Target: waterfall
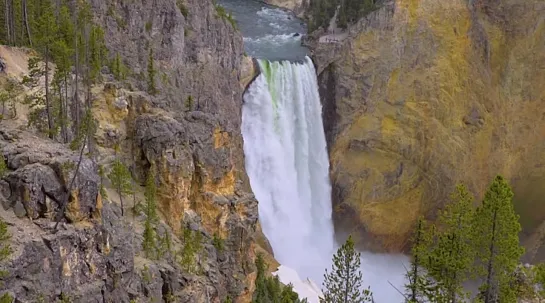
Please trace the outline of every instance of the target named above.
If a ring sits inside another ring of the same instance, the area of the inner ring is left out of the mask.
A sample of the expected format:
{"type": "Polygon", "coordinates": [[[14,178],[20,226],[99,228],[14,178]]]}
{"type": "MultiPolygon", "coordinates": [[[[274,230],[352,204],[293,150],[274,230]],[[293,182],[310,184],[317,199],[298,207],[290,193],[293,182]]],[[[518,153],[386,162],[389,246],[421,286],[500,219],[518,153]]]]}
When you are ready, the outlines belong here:
{"type": "Polygon", "coordinates": [[[261,73],[245,93],[242,117],[242,130],[247,171],[252,189],[259,203],[259,217],[264,232],[271,244],[275,257],[281,264],[294,270],[303,278],[310,278],[320,285],[325,268],[330,266],[334,246],[331,201],[331,187],[329,179],[329,162],[322,120],[322,109],[319,96],[315,69],[311,60],[307,56],[303,63],[259,61],[261,73]]]}

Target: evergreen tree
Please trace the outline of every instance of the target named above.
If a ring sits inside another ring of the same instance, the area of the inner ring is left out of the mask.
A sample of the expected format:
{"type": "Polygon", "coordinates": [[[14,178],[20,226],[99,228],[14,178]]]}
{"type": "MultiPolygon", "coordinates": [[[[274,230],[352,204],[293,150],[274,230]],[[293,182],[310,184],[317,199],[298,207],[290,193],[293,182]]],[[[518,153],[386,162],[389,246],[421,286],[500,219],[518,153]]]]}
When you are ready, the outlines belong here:
{"type": "Polygon", "coordinates": [[[151,222],[156,222],[158,219],[156,208],[157,194],[157,188],[155,179],[155,175],[152,167],[148,173],[146,180],[145,193],[144,192],[146,203],[146,214],[151,222]]]}
{"type": "Polygon", "coordinates": [[[253,298],[252,303],[263,303],[267,302],[269,297],[268,293],[265,273],[266,267],[263,256],[260,252],[256,257],[255,264],[257,269],[257,273],[255,283],[255,290],[253,294],[253,298]]]}
{"type": "Polygon", "coordinates": [[[16,102],[18,94],[20,94],[22,90],[21,86],[16,79],[12,78],[13,77],[8,77],[4,85],[4,89],[0,91],[0,101],[2,108],[1,107],[0,118],[4,119],[17,116],[16,107],[16,102]],[[9,101],[12,115],[8,115],[9,108],[6,108],[6,105],[9,101]]]}
{"type": "Polygon", "coordinates": [[[104,186],[104,178],[106,177],[105,174],[104,168],[101,164],[100,166],[99,164],[98,173],[100,177],[100,192],[102,199],[107,199],[108,197],[106,190],[104,186]]]}
{"type": "Polygon", "coordinates": [[[7,165],[3,155],[0,154],[0,179],[4,177],[7,171],[7,165]]]}
{"type": "Polygon", "coordinates": [[[111,64],[111,69],[115,79],[119,81],[125,80],[127,75],[127,68],[123,63],[119,53],[116,53],[116,55],[112,61],[111,64]]]}
{"type": "Polygon", "coordinates": [[[90,77],[92,82],[95,82],[99,80],[100,72],[101,69],[104,64],[104,61],[107,55],[107,49],[105,45],[104,38],[104,32],[102,28],[98,26],[93,26],[91,30],[89,42],[90,52],[90,77]]]}
{"type": "Polygon", "coordinates": [[[411,254],[411,262],[410,267],[406,275],[407,281],[405,288],[406,292],[405,296],[408,303],[418,303],[423,302],[427,299],[433,302],[439,302],[437,297],[436,284],[431,280],[424,268],[429,265],[429,251],[432,244],[432,239],[434,232],[433,226],[431,227],[427,227],[424,218],[419,218],[412,241],[413,243],[411,254]]]}
{"type": "Polygon", "coordinates": [[[112,169],[108,177],[118,194],[120,199],[122,216],[124,215],[124,211],[123,196],[132,192],[131,175],[127,167],[118,159],[116,159],[113,164],[112,169]]]}
{"type": "Polygon", "coordinates": [[[445,210],[440,213],[437,223],[441,230],[437,235],[433,246],[429,254],[429,260],[426,267],[429,274],[434,280],[439,282],[439,292],[443,299],[441,302],[453,303],[458,302],[468,296],[463,290],[462,284],[469,279],[469,274],[475,258],[475,251],[471,241],[471,235],[474,213],[473,202],[473,198],[467,189],[464,185],[458,185],[455,192],[451,196],[452,202],[446,206],[445,210]]]}
{"type": "Polygon", "coordinates": [[[183,269],[191,273],[197,273],[198,271],[197,257],[200,253],[202,249],[202,234],[198,231],[193,231],[186,227],[183,232],[183,237],[184,245],[181,252],[181,257],[180,264],[183,269]]]}
{"type": "Polygon", "coordinates": [[[72,57],[75,51],[72,47],[75,36],[75,32],[71,15],[69,9],[66,5],[62,5],[59,12],[58,17],[59,30],[58,31],[58,38],[54,43],[52,49],[54,60],[57,66],[55,73],[54,81],[58,94],[58,114],[56,118],[59,129],[60,127],[62,142],[68,142],[68,108],[69,98],[68,94],[69,88],[69,83],[68,78],[71,73],[72,63],[72,57]]]}
{"type": "MultiPolygon", "coordinates": [[[[42,90],[38,89],[34,93],[26,95],[23,103],[28,104],[30,108],[28,126],[34,125],[39,130],[45,133],[49,131],[47,120],[45,122],[41,115],[44,113],[45,101],[45,96],[42,90]]],[[[28,60],[28,66],[29,74],[23,77],[22,84],[30,88],[36,88],[39,84],[39,80],[45,73],[45,69],[40,57],[30,57],[28,60]]]]}
{"type": "Polygon", "coordinates": [[[148,92],[153,95],[156,94],[156,90],[155,77],[156,71],[154,67],[153,49],[150,43],[149,49],[148,68],[147,66],[148,78],[148,92]]]}
{"type": "Polygon", "coordinates": [[[156,248],[156,242],[155,244],[156,236],[155,231],[152,225],[151,220],[147,219],[146,220],[144,226],[145,227],[143,237],[142,247],[147,258],[151,258],[154,259],[155,257],[154,253],[156,248]]]}
{"type": "MultiPolygon", "coordinates": [[[[7,261],[12,252],[11,246],[10,246],[9,242],[11,238],[11,236],[8,231],[7,226],[7,225],[0,217],[0,264],[2,264],[7,261]]],[[[8,274],[7,272],[0,270],[0,280],[8,274]]],[[[1,283],[0,281],[0,285],[1,287],[1,283]]]]}
{"type": "Polygon", "coordinates": [[[348,240],[337,251],[333,258],[332,272],[330,273],[326,270],[324,277],[324,297],[319,300],[323,303],[351,303],[372,302],[372,292],[368,289],[362,290],[362,274],[360,270],[360,253],[355,251],[353,237],[349,236],[348,240]]]}
{"type": "Polygon", "coordinates": [[[518,299],[514,285],[514,272],[524,251],[519,242],[518,233],[522,230],[519,221],[519,216],[515,213],[512,201],[513,193],[506,180],[498,175],[493,181],[486,193],[482,204],[477,210],[475,214],[473,230],[474,241],[473,245],[477,249],[478,267],[478,272],[484,276],[484,282],[481,286],[481,299],[483,303],[507,302],[514,302],[518,299]]]}
{"type": "Polygon", "coordinates": [[[4,119],[5,117],[5,113],[6,103],[10,100],[7,91],[0,91],[0,102],[2,105],[2,110],[0,114],[0,119],[4,119]]]}
{"type": "Polygon", "coordinates": [[[58,29],[55,17],[53,13],[53,7],[49,1],[40,1],[42,14],[37,21],[37,47],[42,56],[45,63],[45,68],[44,72],[45,78],[45,110],[47,117],[48,135],[52,140],[54,136],[54,131],[53,110],[51,105],[50,82],[49,76],[50,72],[50,64],[52,57],[52,47],[57,37],[58,29]]]}
{"type": "Polygon", "coordinates": [[[156,234],[154,229],[153,224],[157,219],[156,206],[156,191],[155,176],[151,168],[146,179],[145,195],[146,203],[146,216],[143,244],[143,249],[147,257],[149,258],[153,256],[153,253],[156,248],[156,234]]]}
{"type": "Polygon", "coordinates": [[[0,298],[0,303],[13,303],[13,297],[8,293],[4,293],[0,298]]]}

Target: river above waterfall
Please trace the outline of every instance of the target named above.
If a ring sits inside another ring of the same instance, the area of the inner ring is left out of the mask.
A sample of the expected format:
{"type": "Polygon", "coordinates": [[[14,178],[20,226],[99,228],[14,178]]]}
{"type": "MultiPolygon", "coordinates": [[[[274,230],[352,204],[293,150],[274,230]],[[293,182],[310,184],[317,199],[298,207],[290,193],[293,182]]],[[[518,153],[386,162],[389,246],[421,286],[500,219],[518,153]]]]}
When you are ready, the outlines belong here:
{"type": "Polygon", "coordinates": [[[232,14],[244,38],[245,51],[249,56],[260,59],[265,59],[273,61],[280,60],[299,61],[303,61],[308,52],[308,48],[301,46],[301,36],[307,33],[306,25],[291,12],[265,4],[256,0],[217,0],[218,4],[222,5],[226,10],[232,14]]]}

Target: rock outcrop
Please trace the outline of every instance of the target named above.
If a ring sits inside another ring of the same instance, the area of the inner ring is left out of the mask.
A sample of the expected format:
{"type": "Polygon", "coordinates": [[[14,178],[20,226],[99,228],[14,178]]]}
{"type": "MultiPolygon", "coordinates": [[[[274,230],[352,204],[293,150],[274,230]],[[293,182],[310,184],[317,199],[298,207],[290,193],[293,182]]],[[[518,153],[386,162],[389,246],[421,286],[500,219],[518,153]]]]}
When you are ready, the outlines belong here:
{"type": "Polygon", "coordinates": [[[494,176],[499,173],[507,177],[514,188],[516,209],[520,215],[524,230],[523,238],[533,234],[531,243],[527,243],[529,259],[543,259],[544,255],[538,252],[543,233],[535,234],[545,218],[545,210],[540,202],[545,192],[545,112],[543,106],[545,91],[545,2],[535,0],[469,1],[409,0],[384,1],[380,8],[349,29],[346,40],[326,39],[316,36],[306,39],[313,49],[313,58],[317,66],[324,109],[324,118],[330,152],[335,222],[338,231],[357,232],[367,247],[379,251],[397,252],[407,248],[409,236],[417,217],[424,214],[431,219],[446,201],[456,182],[464,182],[479,200],[494,176]]]}
{"type": "Polygon", "coordinates": [[[96,162],[83,156],[72,192],[68,191],[80,154],[6,121],[0,127],[0,154],[4,155],[10,170],[0,182],[2,208],[0,215],[9,225],[14,252],[5,267],[9,274],[5,282],[8,291],[20,302],[42,300],[49,303],[67,296],[75,302],[150,302],[154,301],[175,302],[221,302],[228,296],[237,302],[250,302],[255,276],[254,258],[257,251],[269,254],[271,250],[259,227],[257,203],[251,191],[245,171],[240,127],[243,90],[255,75],[255,67],[251,59],[244,56],[241,34],[217,13],[212,1],[193,0],[179,1],[113,1],[91,0],[96,22],[104,27],[106,44],[112,56],[119,54],[129,71],[127,80],[122,83],[117,81],[103,68],[104,83],[93,87],[93,114],[98,126],[94,139],[97,145],[96,162]],[[103,177],[98,175],[98,163],[108,171],[114,155],[114,147],[118,149],[115,155],[129,165],[137,188],[133,201],[143,201],[141,186],[149,172],[155,172],[158,189],[158,203],[161,220],[156,230],[160,236],[171,235],[172,247],[160,260],[148,260],[141,251],[144,216],[132,213],[126,204],[123,217],[115,191],[107,191],[110,198],[102,197],[100,187],[103,177]],[[183,234],[187,229],[202,236],[202,251],[197,259],[198,272],[189,272],[179,265],[179,252],[185,244],[183,234]],[[157,93],[151,96],[147,91],[147,69],[150,49],[154,55],[157,93]],[[54,231],[54,223],[66,199],[70,202],[62,215],[58,231],[54,231]]]}

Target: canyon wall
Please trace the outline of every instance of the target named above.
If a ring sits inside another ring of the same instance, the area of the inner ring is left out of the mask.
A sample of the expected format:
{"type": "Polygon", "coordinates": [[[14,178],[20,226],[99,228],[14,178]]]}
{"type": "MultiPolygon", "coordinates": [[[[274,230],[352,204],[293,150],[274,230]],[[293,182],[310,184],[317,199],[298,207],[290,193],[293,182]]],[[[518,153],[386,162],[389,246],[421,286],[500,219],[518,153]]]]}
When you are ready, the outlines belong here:
{"type": "Polygon", "coordinates": [[[449,194],[459,182],[465,183],[479,201],[495,174],[505,175],[514,187],[516,209],[520,215],[524,230],[522,237],[528,249],[527,260],[536,260],[545,257],[540,247],[545,209],[540,201],[545,194],[545,88],[545,2],[535,0],[467,1],[411,0],[382,1],[379,8],[350,28],[346,35],[320,36],[316,33],[307,37],[306,42],[312,49],[314,60],[318,70],[331,163],[335,223],[338,232],[356,232],[364,247],[378,251],[399,252],[408,249],[410,235],[418,216],[423,215],[431,219],[448,200],[449,194]]]}
{"type": "MultiPolygon", "coordinates": [[[[4,267],[9,275],[2,281],[10,294],[19,301],[44,300],[49,303],[67,297],[76,302],[133,302],[130,300],[181,302],[220,302],[228,297],[238,302],[250,302],[254,285],[256,252],[262,251],[274,265],[267,240],[260,231],[256,201],[251,191],[245,169],[240,128],[243,91],[255,72],[251,59],[244,56],[242,37],[209,0],[109,1],[91,0],[95,22],[103,27],[110,61],[118,54],[127,70],[127,80],[117,82],[106,66],[102,70],[103,81],[91,88],[93,116],[97,124],[96,153],[92,158],[85,154],[72,192],[67,193],[70,181],[78,164],[79,151],[72,151],[65,145],[56,143],[26,127],[25,112],[20,112],[18,120],[1,120],[0,150],[9,168],[0,185],[1,217],[8,225],[13,253],[4,267]],[[161,259],[148,259],[142,249],[145,215],[137,208],[144,203],[143,186],[149,173],[154,173],[158,189],[158,208],[161,219],[157,226],[158,237],[170,236],[168,248],[161,259]],[[97,174],[99,164],[107,173],[116,157],[129,166],[136,190],[134,196],[126,197],[123,216],[118,195],[106,178],[97,174]],[[195,260],[198,271],[185,270],[180,259],[189,240],[185,232],[201,235],[201,250],[195,260]],[[152,50],[153,54],[157,94],[148,92],[149,57],[152,50]],[[107,198],[100,189],[101,180],[105,182],[107,198]],[[61,206],[67,194],[69,203],[65,211],[61,206]],[[54,228],[56,218],[62,220],[58,232],[54,228]]],[[[3,71],[26,71],[20,66],[4,64],[3,71]]],[[[4,48],[0,56],[9,57],[21,50],[4,48]]]]}

